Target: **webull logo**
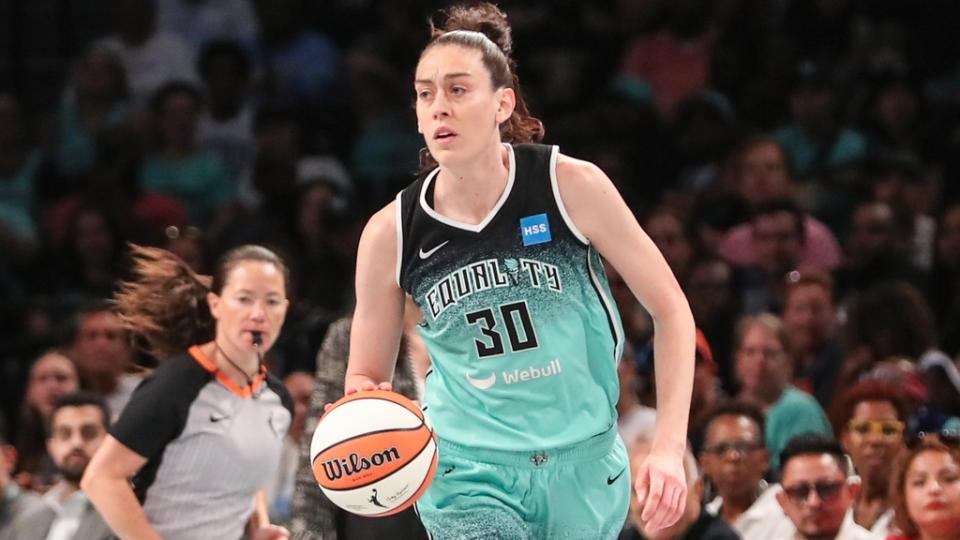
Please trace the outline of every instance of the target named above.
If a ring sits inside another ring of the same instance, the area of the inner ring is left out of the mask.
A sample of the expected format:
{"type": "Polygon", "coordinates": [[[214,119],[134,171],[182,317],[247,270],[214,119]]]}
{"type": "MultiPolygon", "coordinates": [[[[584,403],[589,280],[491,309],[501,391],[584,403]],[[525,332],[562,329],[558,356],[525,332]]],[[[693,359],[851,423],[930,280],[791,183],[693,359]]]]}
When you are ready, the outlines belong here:
{"type": "Polygon", "coordinates": [[[518,369],[511,372],[505,371],[501,373],[504,383],[509,385],[553,376],[558,374],[562,371],[559,359],[554,359],[546,367],[538,367],[532,366],[525,369],[518,369]]]}
{"type": "Polygon", "coordinates": [[[360,456],[356,453],[352,453],[345,458],[332,459],[323,462],[322,466],[324,473],[328,480],[334,481],[339,479],[345,475],[348,477],[374,467],[378,467],[396,460],[400,460],[400,455],[396,447],[392,447],[381,452],[374,453],[373,455],[365,457],[360,456]]]}

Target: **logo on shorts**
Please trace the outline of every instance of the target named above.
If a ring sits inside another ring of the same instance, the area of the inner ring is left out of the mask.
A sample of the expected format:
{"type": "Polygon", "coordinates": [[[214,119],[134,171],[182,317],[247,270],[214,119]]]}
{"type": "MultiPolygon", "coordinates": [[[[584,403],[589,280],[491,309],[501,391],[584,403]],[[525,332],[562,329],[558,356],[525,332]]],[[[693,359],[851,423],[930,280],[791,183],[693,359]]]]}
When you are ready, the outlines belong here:
{"type": "Polygon", "coordinates": [[[524,247],[549,242],[552,240],[548,218],[546,213],[542,213],[521,218],[520,223],[520,231],[524,247]]]}
{"type": "Polygon", "coordinates": [[[607,479],[607,485],[611,485],[618,480],[621,475],[625,472],[626,468],[624,468],[616,475],[612,477],[608,476],[607,479]]]}

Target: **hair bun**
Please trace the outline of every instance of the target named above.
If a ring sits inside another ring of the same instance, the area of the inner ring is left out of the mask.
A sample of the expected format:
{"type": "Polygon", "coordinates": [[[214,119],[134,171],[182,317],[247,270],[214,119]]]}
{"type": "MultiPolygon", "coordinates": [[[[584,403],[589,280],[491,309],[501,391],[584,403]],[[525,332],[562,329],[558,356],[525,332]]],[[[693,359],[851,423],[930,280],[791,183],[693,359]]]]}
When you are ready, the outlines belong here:
{"type": "Polygon", "coordinates": [[[484,2],[474,4],[454,6],[437,14],[430,22],[432,39],[446,33],[458,30],[476,31],[484,34],[494,43],[509,57],[512,49],[512,42],[511,31],[506,14],[493,4],[484,2]]]}

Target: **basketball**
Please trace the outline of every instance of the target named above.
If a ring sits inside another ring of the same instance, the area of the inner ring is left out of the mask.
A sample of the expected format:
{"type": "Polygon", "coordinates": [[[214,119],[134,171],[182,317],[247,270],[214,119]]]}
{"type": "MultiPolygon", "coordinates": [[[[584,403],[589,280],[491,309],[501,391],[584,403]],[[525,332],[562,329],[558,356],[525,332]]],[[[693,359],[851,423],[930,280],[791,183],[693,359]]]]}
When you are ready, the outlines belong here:
{"type": "Polygon", "coordinates": [[[397,513],[411,506],[426,491],[432,480],[438,460],[435,437],[418,406],[404,396],[391,391],[375,390],[355,393],[338,400],[322,417],[315,430],[311,443],[311,460],[313,473],[323,492],[333,503],[347,511],[363,516],[378,517],[397,513]]]}

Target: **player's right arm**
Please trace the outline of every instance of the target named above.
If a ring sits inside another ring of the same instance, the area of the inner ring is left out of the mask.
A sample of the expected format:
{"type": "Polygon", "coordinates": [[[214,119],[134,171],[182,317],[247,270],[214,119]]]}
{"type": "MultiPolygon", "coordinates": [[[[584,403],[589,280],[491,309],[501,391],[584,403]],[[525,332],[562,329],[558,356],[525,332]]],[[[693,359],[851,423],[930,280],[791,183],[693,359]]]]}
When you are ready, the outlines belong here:
{"type": "Polygon", "coordinates": [[[112,435],[108,435],[92,458],[84,473],[80,486],[103,519],[119,538],[134,538],[146,540],[162,540],[161,536],[151,526],[132,488],[129,479],[148,461],[144,458],[115,439],[112,435]]]}
{"type": "Polygon", "coordinates": [[[397,283],[396,278],[398,240],[397,236],[396,205],[395,200],[372,216],[362,233],[358,249],[355,284],[356,290],[356,305],[352,321],[349,357],[345,380],[345,393],[349,394],[359,390],[390,389],[403,327],[404,303],[404,293],[397,283]]]}

